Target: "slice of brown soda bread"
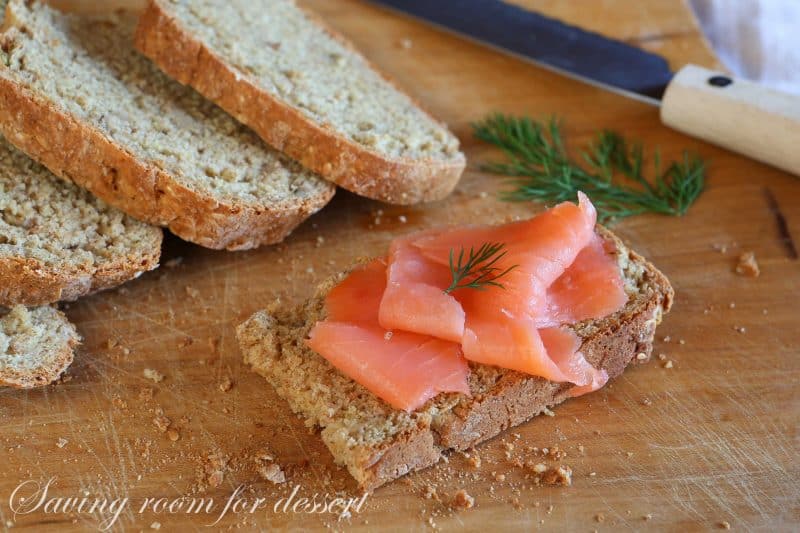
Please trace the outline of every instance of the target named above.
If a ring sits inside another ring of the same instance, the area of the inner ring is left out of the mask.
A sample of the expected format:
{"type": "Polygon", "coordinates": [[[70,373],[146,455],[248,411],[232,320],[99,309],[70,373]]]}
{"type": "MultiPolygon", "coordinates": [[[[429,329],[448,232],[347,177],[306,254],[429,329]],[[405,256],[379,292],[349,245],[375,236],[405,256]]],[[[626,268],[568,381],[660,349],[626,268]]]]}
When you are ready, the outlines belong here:
{"type": "MultiPolygon", "coordinates": [[[[343,273],[322,284],[307,303],[291,310],[282,309],[277,305],[255,314],[238,328],[238,339],[246,361],[257,372],[265,377],[296,413],[304,417],[307,424],[321,428],[321,436],[338,464],[345,466],[363,489],[371,490],[406,473],[433,465],[449,450],[465,450],[537,415],[570,397],[571,384],[552,382],[542,378],[495,367],[471,363],[470,396],[454,393],[438,395],[421,408],[411,413],[395,409],[340,372],[303,343],[311,328],[325,317],[324,297],[348,273],[343,273]]],[[[623,309],[603,319],[586,321],[570,326],[582,339],[581,350],[590,363],[606,370],[611,378],[619,376],[630,363],[650,359],[656,326],[671,306],[674,291],[666,277],[642,257],[629,249],[611,232],[599,227],[600,234],[613,245],[629,299],[623,309]]]]}

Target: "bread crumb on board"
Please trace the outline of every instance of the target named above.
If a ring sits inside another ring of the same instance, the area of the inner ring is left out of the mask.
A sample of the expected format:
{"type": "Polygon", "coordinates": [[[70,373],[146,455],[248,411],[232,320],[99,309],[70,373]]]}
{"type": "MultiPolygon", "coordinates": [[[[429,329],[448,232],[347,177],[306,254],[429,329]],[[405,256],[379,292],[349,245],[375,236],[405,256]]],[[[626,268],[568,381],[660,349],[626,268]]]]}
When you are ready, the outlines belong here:
{"type": "Polygon", "coordinates": [[[749,251],[739,255],[737,264],[735,268],[735,273],[745,276],[754,278],[760,276],[760,269],[754,253],[755,252],[749,251]]]}
{"type": "Polygon", "coordinates": [[[274,463],[269,464],[259,468],[259,473],[262,478],[275,484],[281,484],[287,481],[284,473],[282,469],[278,464],[274,463]]]}
{"type": "Polygon", "coordinates": [[[226,377],[220,382],[219,386],[219,390],[222,392],[227,392],[231,390],[233,386],[233,382],[230,377],[226,377]]]}
{"type": "Polygon", "coordinates": [[[534,484],[539,484],[557,486],[570,486],[572,481],[572,469],[568,466],[563,465],[553,466],[549,466],[543,463],[535,463],[530,461],[524,466],[534,474],[534,484]]]}
{"type": "Polygon", "coordinates": [[[171,420],[165,416],[159,415],[153,419],[153,423],[156,427],[161,433],[166,433],[171,423],[171,420]]]}
{"type": "Polygon", "coordinates": [[[464,489],[459,489],[461,490],[457,491],[453,499],[453,506],[460,509],[469,509],[474,507],[475,501],[473,497],[467,493],[464,489]]]}
{"type": "Polygon", "coordinates": [[[727,521],[722,521],[718,523],[718,525],[721,529],[730,530],[731,528],[731,526],[729,522],[727,521]]]}
{"type": "Polygon", "coordinates": [[[154,383],[158,383],[162,382],[165,378],[164,374],[163,374],[158,371],[154,369],[149,368],[145,368],[143,372],[144,377],[154,382],[154,383]]]}

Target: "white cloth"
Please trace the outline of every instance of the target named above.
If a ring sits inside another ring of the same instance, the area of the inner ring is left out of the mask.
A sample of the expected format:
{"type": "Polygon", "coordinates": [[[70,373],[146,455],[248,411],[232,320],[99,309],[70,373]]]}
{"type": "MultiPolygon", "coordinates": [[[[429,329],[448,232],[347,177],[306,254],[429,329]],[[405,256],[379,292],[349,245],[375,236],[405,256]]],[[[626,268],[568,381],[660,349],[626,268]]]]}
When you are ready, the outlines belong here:
{"type": "Polygon", "coordinates": [[[705,31],[721,60],[736,75],[779,89],[800,94],[800,0],[691,0],[705,31]]]}

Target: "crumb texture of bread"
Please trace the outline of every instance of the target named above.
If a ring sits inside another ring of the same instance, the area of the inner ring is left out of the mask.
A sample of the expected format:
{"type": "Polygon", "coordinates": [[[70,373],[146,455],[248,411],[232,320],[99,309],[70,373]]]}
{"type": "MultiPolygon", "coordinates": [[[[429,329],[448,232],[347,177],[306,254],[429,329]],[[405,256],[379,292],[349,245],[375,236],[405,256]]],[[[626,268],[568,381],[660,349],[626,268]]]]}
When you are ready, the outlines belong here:
{"type": "Polygon", "coordinates": [[[168,227],[182,238],[213,248],[243,249],[281,240],[299,223],[326,204],[334,193],[333,186],[268,146],[249,130],[199,94],[169,79],[132,47],[136,16],[123,12],[110,15],[80,16],[60,13],[39,2],[10,1],[2,44],[4,68],[0,68],[0,97],[3,133],[13,143],[59,175],[81,185],[109,203],[144,221],[168,227]]]}
{"type": "Polygon", "coordinates": [[[265,140],[332,181],[356,193],[394,203],[412,203],[442,198],[453,189],[466,163],[455,136],[380,73],[345,40],[292,0],[253,1],[249,0],[153,0],[142,18],[137,33],[136,46],[171,76],[194,87],[254,129],[265,140]]]}
{"type": "MultiPolygon", "coordinates": [[[[238,328],[237,335],[246,362],[262,375],[309,425],[321,428],[321,436],[337,462],[346,467],[362,488],[370,490],[409,472],[432,465],[448,450],[465,450],[535,416],[570,397],[571,385],[551,382],[545,379],[495,367],[470,363],[470,396],[455,393],[438,395],[421,408],[411,413],[395,409],[340,372],[305,345],[304,340],[315,323],[325,317],[324,297],[347,273],[343,273],[324,283],[304,306],[289,310],[276,306],[257,313],[238,328]]],[[[671,306],[673,291],[663,274],[605,229],[600,229],[601,234],[615,245],[616,257],[624,278],[629,300],[623,309],[603,319],[587,321],[571,326],[582,339],[581,350],[593,366],[605,369],[612,378],[620,375],[628,364],[649,358],[656,326],[671,306]],[[637,358],[643,352],[647,357],[637,358]]]]}
{"type": "Polygon", "coordinates": [[[58,178],[0,138],[0,277],[3,281],[0,291],[0,305],[8,307],[19,304],[33,306],[74,299],[92,292],[118,285],[158,266],[162,240],[162,230],[140,222],[99,200],[83,189],[58,178]]]}
{"type": "Polygon", "coordinates": [[[80,338],[75,328],[61,312],[50,306],[27,308],[23,306],[16,306],[9,310],[0,309],[0,386],[9,386],[17,388],[31,388],[47,385],[59,378],[72,362],[74,348],[80,343],[80,338]]]}

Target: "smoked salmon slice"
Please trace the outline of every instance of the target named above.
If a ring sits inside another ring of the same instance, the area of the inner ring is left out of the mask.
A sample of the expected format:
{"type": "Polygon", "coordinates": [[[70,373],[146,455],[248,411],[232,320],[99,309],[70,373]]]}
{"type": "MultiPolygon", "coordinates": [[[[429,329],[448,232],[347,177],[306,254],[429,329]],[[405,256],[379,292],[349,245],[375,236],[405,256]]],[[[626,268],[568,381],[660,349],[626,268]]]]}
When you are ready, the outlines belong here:
{"type": "Polygon", "coordinates": [[[452,278],[448,268],[432,262],[423,256],[422,252],[414,246],[413,241],[417,236],[409,238],[400,238],[393,242],[390,248],[388,269],[386,273],[387,283],[379,308],[379,322],[384,328],[404,330],[433,336],[442,339],[460,343],[464,332],[465,314],[460,303],[444,291],[452,278]]]}
{"type": "Polygon", "coordinates": [[[596,234],[590,242],[580,253],[572,265],[553,284],[548,290],[548,317],[553,320],[551,325],[570,324],[589,319],[605,317],[621,308],[627,301],[627,297],[617,263],[607,249],[608,244],[596,234]]]}
{"type": "Polygon", "coordinates": [[[607,242],[595,233],[596,211],[587,197],[580,193],[578,205],[567,201],[531,219],[502,226],[432,230],[399,238],[392,243],[387,258],[375,260],[356,269],[326,297],[327,318],[312,329],[307,344],[335,367],[396,408],[413,411],[441,392],[468,393],[469,361],[506,368],[560,382],[573,382],[572,396],[600,389],[608,380],[607,372],[594,368],[580,351],[581,339],[565,325],[609,315],[623,306],[627,300],[620,271],[607,242]],[[504,255],[495,265],[500,271],[515,266],[501,278],[502,287],[488,285],[485,290],[461,289],[445,292],[453,281],[451,260],[462,250],[479,249],[484,243],[502,243],[504,255]]]}
{"type": "Polygon", "coordinates": [[[354,270],[344,281],[331,290],[326,299],[327,318],[314,326],[306,344],[325,358],[336,368],[394,407],[408,411],[413,411],[441,392],[457,392],[469,394],[468,377],[469,369],[458,344],[427,336],[403,331],[390,332],[380,327],[377,320],[380,301],[386,286],[386,261],[379,259],[354,270]]]}

